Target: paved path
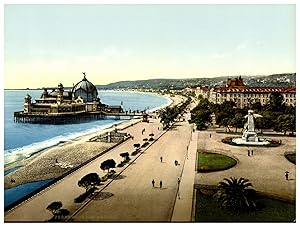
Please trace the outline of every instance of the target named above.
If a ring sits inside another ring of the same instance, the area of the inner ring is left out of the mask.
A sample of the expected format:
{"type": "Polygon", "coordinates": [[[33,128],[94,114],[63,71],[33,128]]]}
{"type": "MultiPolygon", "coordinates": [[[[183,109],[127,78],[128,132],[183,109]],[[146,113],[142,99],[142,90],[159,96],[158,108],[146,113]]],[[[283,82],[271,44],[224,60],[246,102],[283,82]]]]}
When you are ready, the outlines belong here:
{"type": "Polygon", "coordinates": [[[180,180],[180,182],[174,209],[172,217],[172,222],[188,222],[192,221],[193,194],[194,190],[195,169],[195,165],[197,149],[198,131],[192,133],[192,139],[190,143],[187,155],[185,162],[184,167],[180,180]]]}
{"type": "Polygon", "coordinates": [[[254,155],[249,157],[247,153],[248,148],[228,145],[221,142],[222,138],[229,136],[225,134],[217,133],[210,131],[200,131],[198,138],[198,150],[214,151],[234,157],[238,160],[238,164],[234,167],[228,170],[208,173],[197,173],[195,179],[195,184],[199,184],[216,185],[226,177],[243,177],[249,179],[253,186],[256,190],[268,193],[285,198],[293,200],[296,195],[296,169],[295,165],[291,163],[283,156],[286,151],[296,151],[296,141],[295,137],[274,137],[274,139],[281,139],[283,144],[278,147],[270,147],[266,148],[250,147],[249,149],[254,151],[254,155]],[[285,171],[290,171],[290,180],[285,180],[285,171]],[[208,138],[210,133],[212,134],[212,138],[208,138]]]}
{"type": "Polygon", "coordinates": [[[92,201],[72,218],[73,221],[170,221],[173,209],[177,191],[177,179],[181,174],[185,157],[191,134],[191,128],[187,122],[178,122],[176,128],[172,129],[165,134],[144,153],[139,158],[134,164],[126,169],[122,174],[122,179],[112,182],[104,191],[100,193],[99,198],[92,201]],[[175,166],[174,161],[175,159],[179,161],[180,165],[175,166]],[[151,181],[155,179],[155,187],[152,187],[151,181]],[[159,180],[162,180],[162,188],[159,187],[159,180]],[[160,161],[160,157],[163,157],[163,162],[160,161]],[[109,197],[104,195],[110,195],[109,197]]]}

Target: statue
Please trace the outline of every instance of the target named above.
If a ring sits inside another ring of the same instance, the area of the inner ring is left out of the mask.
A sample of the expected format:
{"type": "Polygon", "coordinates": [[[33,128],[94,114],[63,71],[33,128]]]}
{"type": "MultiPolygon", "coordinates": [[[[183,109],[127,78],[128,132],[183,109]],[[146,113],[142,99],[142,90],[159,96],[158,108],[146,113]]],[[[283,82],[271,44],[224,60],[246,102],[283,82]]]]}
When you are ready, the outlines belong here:
{"type": "Polygon", "coordinates": [[[262,117],[262,116],[258,114],[254,114],[253,111],[254,110],[248,110],[248,115],[244,116],[244,118],[248,118],[247,121],[244,126],[244,132],[255,132],[255,129],[254,118],[262,117]]]}
{"type": "Polygon", "coordinates": [[[247,118],[247,121],[244,125],[243,133],[242,137],[234,138],[232,141],[237,144],[252,145],[265,145],[269,144],[269,142],[261,137],[260,139],[255,131],[255,118],[262,117],[261,115],[253,113],[253,110],[248,110],[248,115],[244,116],[244,118],[247,118]]]}

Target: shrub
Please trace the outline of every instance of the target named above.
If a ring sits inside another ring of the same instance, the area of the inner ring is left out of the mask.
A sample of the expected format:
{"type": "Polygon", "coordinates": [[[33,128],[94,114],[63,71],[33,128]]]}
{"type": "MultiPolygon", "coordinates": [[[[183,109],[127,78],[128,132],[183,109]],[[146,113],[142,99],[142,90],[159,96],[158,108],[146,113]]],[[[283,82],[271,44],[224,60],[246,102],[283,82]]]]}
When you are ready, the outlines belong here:
{"type": "Polygon", "coordinates": [[[134,151],[130,154],[133,156],[137,155],[139,153],[138,149],[137,151],[134,151]]]}
{"type": "Polygon", "coordinates": [[[226,137],[221,140],[223,143],[230,144],[232,141],[232,137],[226,137]]]}
{"type": "Polygon", "coordinates": [[[142,144],[141,148],[143,148],[149,145],[149,142],[146,142],[142,144]]]}

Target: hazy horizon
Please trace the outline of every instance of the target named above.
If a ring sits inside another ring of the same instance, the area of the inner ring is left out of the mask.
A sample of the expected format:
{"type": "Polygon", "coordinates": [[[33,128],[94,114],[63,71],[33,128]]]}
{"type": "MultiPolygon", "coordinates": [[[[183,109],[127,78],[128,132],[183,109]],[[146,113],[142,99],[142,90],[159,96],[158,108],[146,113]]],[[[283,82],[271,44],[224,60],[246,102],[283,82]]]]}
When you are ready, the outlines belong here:
{"type": "Polygon", "coordinates": [[[291,72],[296,73],[296,50],[295,5],[282,5],[200,5],[81,5],[4,5],[4,89],[55,87],[59,82],[68,87],[82,79],[82,72],[86,72],[87,78],[96,85],[104,85],[115,82],[154,79],[182,79],[243,76],[267,75],[291,72]]]}

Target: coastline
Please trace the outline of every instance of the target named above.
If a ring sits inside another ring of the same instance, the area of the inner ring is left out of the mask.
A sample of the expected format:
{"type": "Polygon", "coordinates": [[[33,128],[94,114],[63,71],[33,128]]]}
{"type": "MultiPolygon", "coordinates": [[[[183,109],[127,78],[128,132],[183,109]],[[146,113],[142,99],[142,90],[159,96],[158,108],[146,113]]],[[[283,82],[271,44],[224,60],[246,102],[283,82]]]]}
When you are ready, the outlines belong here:
{"type": "MultiPolygon", "coordinates": [[[[17,168],[15,171],[11,172],[4,176],[4,183],[5,189],[11,188],[23,184],[43,180],[54,178],[58,177],[75,167],[113,146],[116,143],[94,142],[89,142],[90,138],[104,134],[115,129],[122,130],[135,124],[141,123],[141,118],[135,118],[130,120],[126,120],[118,124],[102,130],[77,137],[70,141],[64,142],[48,148],[29,157],[20,161],[11,164],[5,167],[5,171],[8,171],[13,168],[17,168]],[[59,165],[55,162],[58,160],[59,165]]],[[[184,100],[184,97],[178,96],[173,97],[168,97],[171,101],[167,106],[172,106],[176,105],[184,100]]],[[[162,109],[166,107],[166,105],[158,108],[158,109],[162,109]]],[[[150,114],[155,114],[155,108],[150,114]]]]}

